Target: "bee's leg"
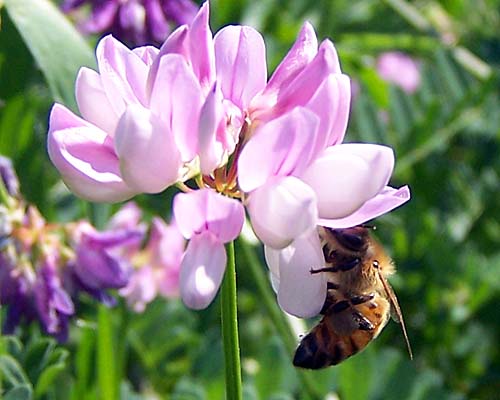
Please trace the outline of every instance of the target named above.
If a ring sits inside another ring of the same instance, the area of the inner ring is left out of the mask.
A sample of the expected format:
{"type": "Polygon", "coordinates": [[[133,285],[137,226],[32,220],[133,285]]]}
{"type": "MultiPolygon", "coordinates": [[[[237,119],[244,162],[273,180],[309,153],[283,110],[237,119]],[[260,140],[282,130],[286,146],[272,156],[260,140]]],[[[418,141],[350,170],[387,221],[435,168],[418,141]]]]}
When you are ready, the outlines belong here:
{"type": "Polygon", "coordinates": [[[357,305],[365,303],[374,299],[375,297],[375,293],[369,293],[371,294],[363,295],[357,295],[350,297],[350,299],[349,300],[352,305],[357,305]]]}
{"type": "Polygon", "coordinates": [[[353,312],[352,316],[354,320],[357,324],[359,330],[368,331],[373,330],[374,328],[373,324],[365,317],[360,313],[356,311],[354,312],[353,312]]]}
{"type": "Polygon", "coordinates": [[[348,271],[352,269],[357,266],[360,262],[360,258],[354,258],[352,260],[342,264],[334,266],[327,267],[316,269],[310,269],[310,273],[313,274],[323,272],[331,272],[348,271]]]}
{"type": "Polygon", "coordinates": [[[343,300],[336,303],[332,306],[330,310],[334,313],[340,313],[350,308],[352,309],[352,314],[353,321],[356,325],[358,329],[367,331],[368,330],[373,330],[374,328],[373,324],[359,312],[352,308],[352,306],[349,300],[343,300]]]}

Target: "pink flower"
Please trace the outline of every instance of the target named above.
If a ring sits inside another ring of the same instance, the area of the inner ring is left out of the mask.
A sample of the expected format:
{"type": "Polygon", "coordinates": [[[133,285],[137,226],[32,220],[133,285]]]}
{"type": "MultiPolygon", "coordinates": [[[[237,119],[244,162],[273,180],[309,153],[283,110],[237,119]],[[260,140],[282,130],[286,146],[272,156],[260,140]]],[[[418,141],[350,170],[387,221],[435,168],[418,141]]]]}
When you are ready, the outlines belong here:
{"type": "Polygon", "coordinates": [[[80,70],[76,83],[76,97],[82,119],[60,104],[55,104],[50,115],[48,142],[49,156],[70,189],[78,195],[88,200],[114,202],[127,199],[138,193],[158,193],[178,181],[182,181],[198,173],[193,163],[198,151],[198,121],[201,108],[215,77],[210,31],[208,27],[208,6],[204,6],[190,27],[183,26],[171,35],[160,51],[152,47],[141,47],[131,51],[109,35],[99,42],[96,53],[99,73],[84,67],[80,70]]]}
{"type": "Polygon", "coordinates": [[[174,214],[180,230],[184,237],[190,240],[182,261],[180,275],[180,291],[183,302],[189,307],[195,309],[201,309],[207,307],[214,298],[222,281],[226,264],[226,255],[224,244],[236,239],[241,231],[244,220],[244,211],[240,202],[221,195],[209,189],[202,189],[195,191],[176,195],[173,206],[174,214]]]}
{"type": "MultiPolygon", "coordinates": [[[[98,46],[99,73],[84,71],[77,82],[77,98],[83,120],[57,104],[52,111],[49,135],[49,153],[68,185],[78,194],[94,200],[118,201],[141,192],[156,193],[175,183],[196,177],[186,193],[174,196],[173,210],[178,229],[189,242],[181,261],[179,281],[181,298],[189,308],[205,308],[214,299],[223,277],[226,261],[225,244],[239,236],[244,220],[244,204],[256,235],[265,245],[282,308],[295,315],[308,316],[318,312],[327,293],[323,278],[309,275],[310,267],[324,264],[316,231],[318,225],[336,228],[357,225],[390,211],[409,200],[408,188],[394,189],[388,185],[395,163],[393,149],[380,145],[355,143],[343,144],[350,107],[350,80],[342,71],[335,48],[329,39],[319,44],[312,26],[305,22],[295,43],[268,81],[264,40],[256,30],[247,26],[226,26],[213,37],[209,25],[209,7],[205,2],[190,26],[182,26],[171,34],[158,52],[150,48],[141,48],[130,51],[109,38],[98,46]],[[200,190],[190,189],[195,183],[200,190]]],[[[149,266],[128,289],[128,295],[140,310],[157,289],[147,284],[155,269],[149,266]]]]}
{"type": "Polygon", "coordinates": [[[127,286],[120,290],[120,295],[127,298],[128,304],[137,312],[142,312],[149,303],[160,294],[167,298],[176,298],[179,294],[179,277],[181,262],[184,251],[185,242],[174,221],[169,225],[159,218],[153,218],[149,241],[144,249],[138,253],[131,259],[135,267],[127,286]]]}
{"type": "Polygon", "coordinates": [[[377,64],[377,71],[381,78],[398,86],[408,93],[412,93],[416,91],[420,85],[420,72],[418,63],[414,61],[411,57],[401,52],[385,52],[378,57],[377,64]]]}

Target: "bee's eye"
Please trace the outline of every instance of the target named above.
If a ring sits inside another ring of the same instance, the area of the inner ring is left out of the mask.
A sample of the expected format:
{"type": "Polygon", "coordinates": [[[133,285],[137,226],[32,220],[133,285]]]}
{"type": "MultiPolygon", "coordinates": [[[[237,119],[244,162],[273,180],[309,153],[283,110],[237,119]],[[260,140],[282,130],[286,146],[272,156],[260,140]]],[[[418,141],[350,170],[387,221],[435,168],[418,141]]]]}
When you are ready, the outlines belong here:
{"type": "Polygon", "coordinates": [[[372,264],[375,269],[378,269],[379,267],[380,266],[378,261],[376,260],[374,260],[372,264]]]}
{"type": "Polygon", "coordinates": [[[331,230],[340,244],[349,249],[353,251],[361,251],[366,243],[364,235],[360,234],[363,232],[356,231],[353,229],[341,229],[337,230],[331,230]]]}

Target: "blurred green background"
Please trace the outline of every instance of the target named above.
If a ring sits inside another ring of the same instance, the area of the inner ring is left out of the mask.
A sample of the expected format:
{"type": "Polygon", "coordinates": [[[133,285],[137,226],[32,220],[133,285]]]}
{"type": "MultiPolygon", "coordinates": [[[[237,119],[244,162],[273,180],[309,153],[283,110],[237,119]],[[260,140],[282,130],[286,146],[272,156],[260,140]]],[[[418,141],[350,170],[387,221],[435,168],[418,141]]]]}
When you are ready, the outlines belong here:
{"type": "MultiPolygon", "coordinates": [[[[500,399],[500,98],[500,0],[444,0],[440,1],[362,0],[211,0],[212,31],[231,23],[249,24],[261,31],[265,39],[270,73],[289,49],[305,19],[312,22],[320,39],[330,37],[336,45],[344,71],[359,84],[359,94],[354,98],[346,142],[361,141],[387,144],[395,149],[397,160],[392,186],[410,185],[413,198],[407,205],[376,221],[377,235],[396,261],[398,272],[392,281],[404,313],[415,359],[409,360],[399,325],[391,321],[379,337],[362,353],[334,368],[305,374],[321,398],[350,400],[377,399],[500,399]],[[414,94],[408,94],[379,78],[374,64],[379,53],[391,50],[403,51],[420,61],[422,84],[414,94]]],[[[3,338],[0,371],[12,399],[104,399],[101,376],[108,363],[113,373],[112,380],[120,389],[120,399],[221,399],[224,395],[224,375],[218,301],[202,312],[189,311],[178,301],[156,301],[142,314],[134,314],[122,305],[111,311],[112,324],[109,328],[109,349],[100,337],[99,317],[104,311],[90,301],[80,310],[67,344],[61,345],[42,337],[35,325],[15,337],[3,338]]],[[[39,66],[5,9],[1,11],[0,52],[0,153],[13,158],[26,199],[36,204],[50,221],[67,221],[84,215],[86,205],[66,192],[47,156],[45,144],[48,112],[54,100],[39,66]]],[[[276,317],[264,303],[249,262],[256,256],[265,271],[261,248],[239,242],[236,247],[241,347],[245,399],[305,399],[313,397],[291,364],[293,351],[279,332],[276,317]]],[[[135,200],[150,214],[169,215],[171,192],[153,196],[141,196],[135,200]]]]}

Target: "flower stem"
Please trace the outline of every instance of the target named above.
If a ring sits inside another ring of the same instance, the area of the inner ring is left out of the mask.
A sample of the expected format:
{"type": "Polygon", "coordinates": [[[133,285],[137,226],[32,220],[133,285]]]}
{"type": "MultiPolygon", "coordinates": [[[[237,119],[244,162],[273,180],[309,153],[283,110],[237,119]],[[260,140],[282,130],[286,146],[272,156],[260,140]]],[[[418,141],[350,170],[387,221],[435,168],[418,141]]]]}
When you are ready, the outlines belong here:
{"type": "Polygon", "coordinates": [[[234,243],[230,242],[226,247],[228,257],[226,270],[221,289],[221,319],[223,343],[225,360],[226,388],[226,398],[233,400],[242,400],[241,370],[239,340],[238,332],[237,309],[236,278],[235,264],[234,243]]]}
{"type": "Polygon", "coordinates": [[[104,305],[100,305],[98,312],[98,324],[97,347],[97,360],[98,380],[101,399],[115,400],[118,398],[117,393],[116,378],[115,374],[116,370],[113,337],[113,328],[110,310],[104,305]]]}
{"type": "MultiPolygon", "coordinates": [[[[252,246],[243,239],[241,237],[238,242],[246,258],[249,269],[252,274],[261,297],[260,298],[273,322],[273,326],[275,326],[278,333],[281,337],[289,353],[293,354],[297,345],[297,341],[294,334],[291,329],[286,317],[277,304],[276,299],[264,270],[255,253],[252,246]]],[[[296,369],[306,396],[311,399],[320,399],[322,397],[315,385],[309,372],[301,369],[296,369]]]]}

